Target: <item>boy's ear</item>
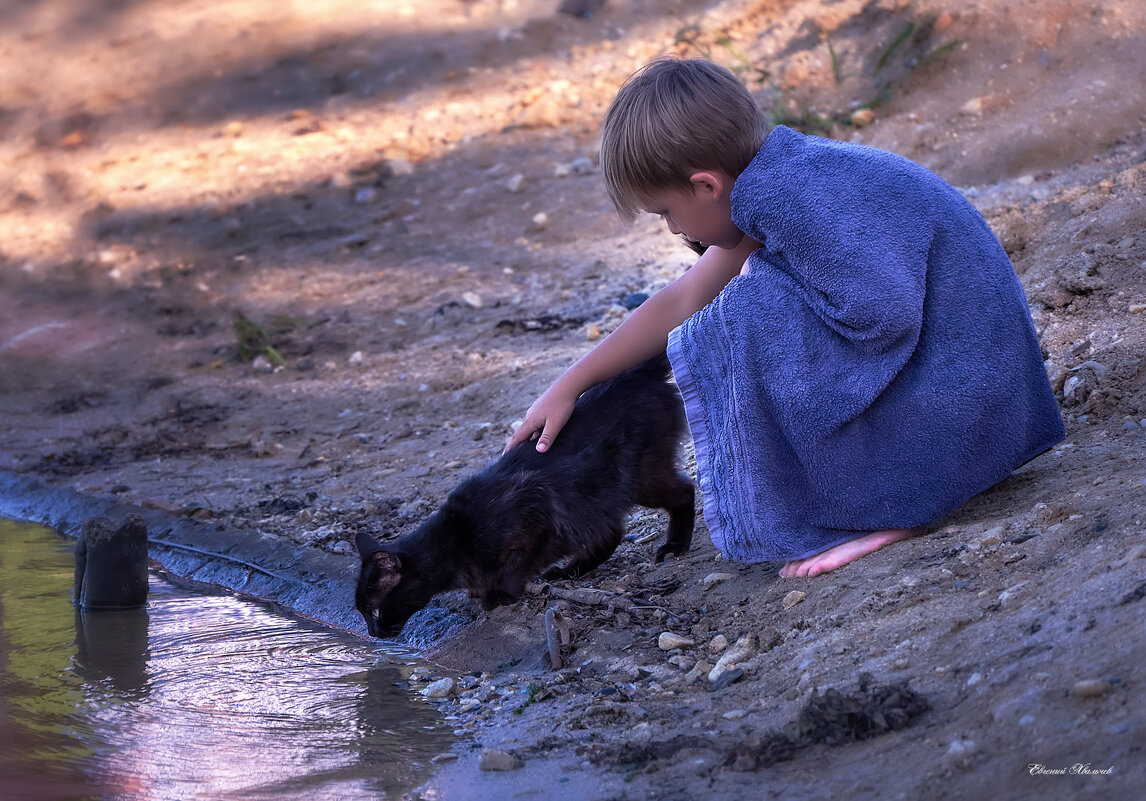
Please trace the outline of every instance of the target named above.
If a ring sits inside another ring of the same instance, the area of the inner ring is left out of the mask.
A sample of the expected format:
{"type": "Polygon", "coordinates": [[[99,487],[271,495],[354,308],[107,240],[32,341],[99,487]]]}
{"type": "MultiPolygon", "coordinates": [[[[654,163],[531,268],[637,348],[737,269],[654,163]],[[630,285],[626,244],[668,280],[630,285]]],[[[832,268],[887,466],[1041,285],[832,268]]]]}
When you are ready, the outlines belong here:
{"type": "Polygon", "coordinates": [[[693,189],[694,195],[718,200],[724,197],[725,190],[731,188],[731,180],[721,171],[699,171],[692,174],[689,179],[693,189]]]}

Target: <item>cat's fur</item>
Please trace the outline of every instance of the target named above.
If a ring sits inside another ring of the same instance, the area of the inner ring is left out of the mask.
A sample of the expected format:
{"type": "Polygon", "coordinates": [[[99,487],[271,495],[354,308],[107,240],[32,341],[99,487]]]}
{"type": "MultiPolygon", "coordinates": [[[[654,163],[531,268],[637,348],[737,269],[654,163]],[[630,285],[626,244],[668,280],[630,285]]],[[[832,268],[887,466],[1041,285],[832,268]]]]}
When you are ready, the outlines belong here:
{"type": "Polygon", "coordinates": [[[527,581],[543,572],[548,579],[576,577],[590,571],[610,557],[625,534],[625,515],[636,505],[665,509],[669,515],[668,534],[655,556],[657,563],[669,554],[682,554],[690,547],[694,523],[694,489],[692,481],[677,470],[677,450],[686,430],[682,404],[677,388],[667,381],[670,365],[663,354],[586,392],[549,452],[538,453],[532,443],[525,442],[458,486],[436,512],[414,531],[385,546],[362,532],[356,539],[362,562],[355,601],[372,637],[395,635],[409,617],[442,590],[465,589],[487,609],[517,601],[527,581]]]}

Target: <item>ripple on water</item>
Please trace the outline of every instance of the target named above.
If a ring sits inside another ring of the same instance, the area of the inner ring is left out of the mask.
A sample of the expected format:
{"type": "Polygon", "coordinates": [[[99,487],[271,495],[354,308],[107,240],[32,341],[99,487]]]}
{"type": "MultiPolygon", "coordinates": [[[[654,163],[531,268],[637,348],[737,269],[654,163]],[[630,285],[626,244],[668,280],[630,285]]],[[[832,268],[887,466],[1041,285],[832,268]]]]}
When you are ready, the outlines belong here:
{"type": "Polygon", "coordinates": [[[76,614],[71,605],[71,556],[50,532],[18,530],[0,520],[0,646],[10,651],[0,661],[0,690],[10,702],[9,716],[0,715],[0,740],[21,744],[0,757],[0,772],[69,786],[76,781],[123,799],[241,798],[378,799],[399,795],[429,776],[429,758],[452,746],[453,739],[433,709],[397,686],[407,655],[382,653],[369,643],[311,624],[272,613],[268,608],[227,595],[194,595],[153,578],[147,610],[76,614]]]}

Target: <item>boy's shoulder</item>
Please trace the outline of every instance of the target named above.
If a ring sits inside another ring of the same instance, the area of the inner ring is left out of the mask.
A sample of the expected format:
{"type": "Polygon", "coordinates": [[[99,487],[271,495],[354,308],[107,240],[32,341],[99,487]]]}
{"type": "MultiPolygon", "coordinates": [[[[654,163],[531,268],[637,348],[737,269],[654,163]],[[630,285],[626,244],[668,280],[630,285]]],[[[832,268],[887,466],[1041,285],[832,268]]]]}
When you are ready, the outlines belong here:
{"type": "Polygon", "coordinates": [[[799,196],[810,192],[824,198],[834,193],[844,196],[869,194],[882,191],[915,192],[949,191],[951,187],[933,172],[906,157],[867,145],[804,134],[779,124],[770,132],[761,148],[745,170],[736,179],[732,192],[732,207],[748,205],[766,198],[775,203],[799,202],[799,196]]]}
{"type": "Polygon", "coordinates": [[[757,154],[745,172],[782,168],[794,161],[824,167],[835,164],[845,168],[861,165],[896,165],[905,170],[929,172],[920,165],[898,154],[860,143],[838,140],[802,133],[782,125],[776,125],[770,132],[757,154]]]}

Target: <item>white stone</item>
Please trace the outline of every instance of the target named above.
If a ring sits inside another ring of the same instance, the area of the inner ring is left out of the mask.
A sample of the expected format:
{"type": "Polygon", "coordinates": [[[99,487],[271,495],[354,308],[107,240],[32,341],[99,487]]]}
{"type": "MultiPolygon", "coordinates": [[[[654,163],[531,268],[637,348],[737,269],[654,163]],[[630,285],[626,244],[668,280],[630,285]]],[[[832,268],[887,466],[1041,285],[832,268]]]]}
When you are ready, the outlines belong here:
{"type": "Polygon", "coordinates": [[[715,586],[726,581],[731,580],[736,578],[736,574],[715,572],[717,573],[711,573],[704,577],[701,582],[707,590],[715,586]]]}
{"type": "Polygon", "coordinates": [[[421,694],[428,699],[439,699],[447,697],[454,691],[455,685],[454,679],[447,677],[432,682],[421,690],[421,694]]]}
{"type": "Polygon", "coordinates": [[[658,647],[664,651],[671,651],[680,648],[690,647],[695,644],[693,640],[685,638],[675,633],[666,631],[661,633],[658,638],[658,647]]]}

